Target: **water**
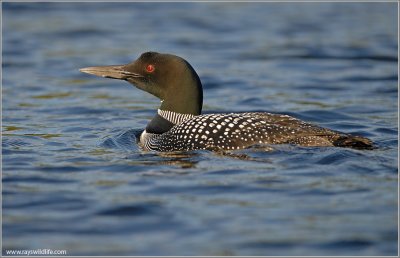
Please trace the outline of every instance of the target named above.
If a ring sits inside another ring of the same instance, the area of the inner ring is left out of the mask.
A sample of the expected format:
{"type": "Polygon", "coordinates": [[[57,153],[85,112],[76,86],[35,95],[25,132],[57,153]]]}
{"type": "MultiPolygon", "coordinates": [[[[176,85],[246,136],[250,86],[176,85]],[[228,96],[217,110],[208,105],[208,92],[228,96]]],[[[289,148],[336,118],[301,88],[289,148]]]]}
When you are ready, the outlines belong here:
{"type": "Polygon", "coordinates": [[[398,206],[397,45],[397,3],[3,3],[2,159],[3,193],[3,255],[9,249],[39,249],[66,250],[68,255],[398,255],[398,206]],[[135,143],[135,136],[154,114],[159,102],[154,97],[131,86],[126,82],[94,77],[78,72],[80,67],[128,63],[147,50],[174,53],[187,59],[199,73],[204,85],[204,112],[265,111],[284,113],[333,129],[370,137],[379,148],[367,151],[337,148],[308,148],[283,145],[270,152],[257,148],[224,154],[205,151],[167,154],[142,152],[135,143]]]}

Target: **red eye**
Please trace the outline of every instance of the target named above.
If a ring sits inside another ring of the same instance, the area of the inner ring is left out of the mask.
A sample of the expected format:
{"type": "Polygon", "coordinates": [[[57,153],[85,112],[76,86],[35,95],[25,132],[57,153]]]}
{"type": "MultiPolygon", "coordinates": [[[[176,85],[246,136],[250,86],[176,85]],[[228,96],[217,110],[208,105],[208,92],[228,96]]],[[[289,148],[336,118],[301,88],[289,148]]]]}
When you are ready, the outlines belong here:
{"type": "Polygon", "coordinates": [[[154,65],[150,64],[146,66],[146,71],[150,73],[152,73],[155,69],[154,65]]]}

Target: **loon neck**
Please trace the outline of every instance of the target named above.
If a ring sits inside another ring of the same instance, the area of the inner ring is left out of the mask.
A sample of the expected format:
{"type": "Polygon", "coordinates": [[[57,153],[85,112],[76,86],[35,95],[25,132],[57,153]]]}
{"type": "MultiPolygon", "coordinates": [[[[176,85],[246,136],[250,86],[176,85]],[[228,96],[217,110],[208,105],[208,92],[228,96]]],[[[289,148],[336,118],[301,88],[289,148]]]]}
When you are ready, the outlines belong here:
{"type": "Polygon", "coordinates": [[[201,82],[199,77],[190,64],[184,60],[180,60],[186,64],[183,69],[176,69],[174,72],[173,80],[169,81],[164,87],[160,87],[161,91],[159,97],[162,101],[160,108],[162,110],[166,110],[177,113],[183,114],[200,115],[202,110],[203,98],[203,91],[201,82]]]}
{"type": "Polygon", "coordinates": [[[148,124],[146,127],[146,133],[161,134],[167,132],[174,126],[194,117],[194,115],[188,114],[184,114],[173,112],[171,111],[158,109],[158,112],[148,124]]]}
{"type": "Polygon", "coordinates": [[[158,115],[175,125],[183,122],[194,117],[196,115],[188,114],[184,114],[173,112],[171,111],[158,109],[158,115]]]}

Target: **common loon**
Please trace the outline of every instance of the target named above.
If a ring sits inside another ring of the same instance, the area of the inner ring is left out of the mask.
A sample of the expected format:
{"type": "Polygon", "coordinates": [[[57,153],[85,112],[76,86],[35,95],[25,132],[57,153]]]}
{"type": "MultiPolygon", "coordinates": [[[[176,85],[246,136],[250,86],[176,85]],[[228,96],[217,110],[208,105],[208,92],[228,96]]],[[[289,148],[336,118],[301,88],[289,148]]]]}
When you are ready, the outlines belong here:
{"type": "Polygon", "coordinates": [[[202,84],[197,74],[190,64],[182,58],[174,55],[154,52],[145,52],[137,60],[125,65],[100,66],[83,68],[79,71],[86,73],[103,77],[124,80],[149,93],[161,99],[161,105],[157,113],[148,124],[140,136],[139,145],[145,150],[166,152],[170,151],[209,150],[231,150],[242,149],[259,144],[294,144],[304,146],[328,146],[349,147],[361,149],[370,149],[374,146],[369,139],[323,128],[297,119],[287,115],[262,112],[214,114],[201,114],[203,98],[202,84]]]}

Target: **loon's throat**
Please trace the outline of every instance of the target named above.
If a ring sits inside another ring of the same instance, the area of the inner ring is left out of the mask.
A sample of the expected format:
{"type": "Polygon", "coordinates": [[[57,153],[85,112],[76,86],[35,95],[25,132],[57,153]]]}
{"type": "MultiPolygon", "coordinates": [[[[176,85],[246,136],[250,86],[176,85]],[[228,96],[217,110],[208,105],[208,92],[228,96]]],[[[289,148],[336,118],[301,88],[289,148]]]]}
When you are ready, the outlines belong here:
{"type": "Polygon", "coordinates": [[[195,117],[194,115],[190,114],[184,114],[173,112],[171,111],[158,109],[158,115],[175,125],[179,124],[185,121],[194,117],[195,117]]]}
{"type": "Polygon", "coordinates": [[[160,110],[159,108],[158,112],[148,124],[146,127],[146,131],[147,133],[156,134],[162,134],[169,131],[172,127],[185,121],[193,117],[194,117],[194,115],[188,114],[182,114],[170,111],[164,110],[160,110]]]}
{"type": "Polygon", "coordinates": [[[153,118],[147,125],[145,130],[147,133],[154,134],[162,134],[169,131],[174,125],[174,124],[169,121],[158,114],[156,114],[153,118]]]}

